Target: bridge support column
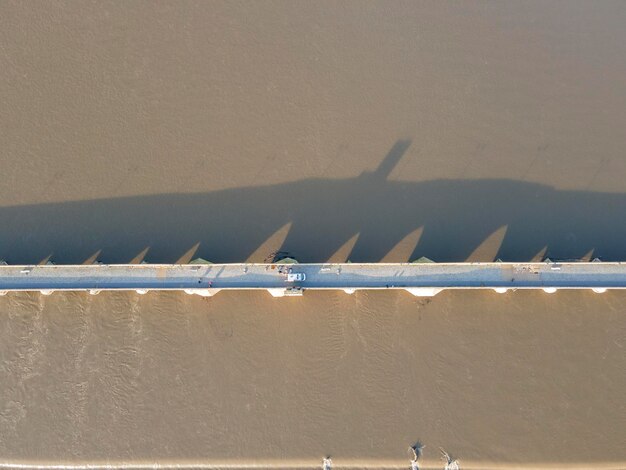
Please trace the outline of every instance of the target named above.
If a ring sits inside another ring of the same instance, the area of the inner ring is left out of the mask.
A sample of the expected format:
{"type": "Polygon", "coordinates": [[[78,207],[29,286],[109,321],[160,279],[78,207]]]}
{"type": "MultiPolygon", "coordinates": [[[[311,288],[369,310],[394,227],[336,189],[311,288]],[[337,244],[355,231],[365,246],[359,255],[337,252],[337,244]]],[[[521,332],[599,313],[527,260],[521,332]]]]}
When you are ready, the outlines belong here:
{"type": "Polygon", "coordinates": [[[283,288],[271,288],[266,290],[274,297],[284,297],[285,295],[285,289],[283,288]]]}
{"type": "Polygon", "coordinates": [[[189,295],[197,295],[203,297],[210,297],[214,295],[222,289],[185,289],[184,292],[189,295]]]}
{"type": "Polygon", "coordinates": [[[434,296],[445,289],[441,288],[418,287],[420,288],[406,288],[407,291],[413,295],[419,297],[430,297],[434,296]]]}
{"type": "Polygon", "coordinates": [[[557,288],[551,287],[547,287],[549,288],[543,288],[543,292],[551,294],[557,292],[557,288]]]}

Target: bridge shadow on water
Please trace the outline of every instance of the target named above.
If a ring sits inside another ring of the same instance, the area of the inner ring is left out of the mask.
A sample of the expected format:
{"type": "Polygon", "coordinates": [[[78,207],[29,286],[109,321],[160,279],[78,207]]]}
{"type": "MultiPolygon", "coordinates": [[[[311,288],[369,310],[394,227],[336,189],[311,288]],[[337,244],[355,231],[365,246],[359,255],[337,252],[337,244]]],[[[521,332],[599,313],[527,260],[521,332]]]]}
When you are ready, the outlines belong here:
{"type": "Polygon", "coordinates": [[[195,244],[201,243],[195,255],[217,262],[244,261],[281,227],[291,223],[283,248],[304,262],[325,261],[346,242],[358,234],[358,238],[350,256],[351,261],[380,261],[401,239],[420,228],[424,230],[411,257],[427,256],[438,261],[463,261],[491,234],[506,226],[506,231],[497,255],[504,260],[519,261],[529,260],[547,246],[546,255],[557,258],[577,258],[589,253],[607,260],[625,260],[626,254],[626,194],[579,191],[560,191],[545,185],[502,179],[466,180],[436,180],[424,182],[390,181],[388,177],[409,146],[409,141],[398,141],[375,171],[348,179],[306,179],[278,185],[248,187],[193,194],[171,194],[7,207],[0,208],[0,258],[16,264],[38,262],[50,255],[57,263],[80,263],[101,249],[100,260],[110,263],[128,262],[146,247],[150,247],[146,258],[151,262],[174,262],[195,244]]]}

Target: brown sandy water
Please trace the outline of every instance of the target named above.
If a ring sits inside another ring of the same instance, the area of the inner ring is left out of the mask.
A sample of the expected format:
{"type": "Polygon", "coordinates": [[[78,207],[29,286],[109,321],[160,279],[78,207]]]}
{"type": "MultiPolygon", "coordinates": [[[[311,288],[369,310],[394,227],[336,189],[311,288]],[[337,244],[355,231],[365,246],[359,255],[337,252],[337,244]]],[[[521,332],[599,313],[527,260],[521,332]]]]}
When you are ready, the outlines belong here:
{"type": "MultiPolygon", "coordinates": [[[[215,261],[261,260],[274,249],[285,249],[303,260],[404,261],[422,254],[440,260],[530,259],[537,256],[626,258],[626,33],[626,8],[622,2],[419,3],[239,2],[28,3],[0,3],[0,257],[12,262],[80,262],[96,254],[106,262],[173,261],[199,255],[215,261]]],[[[464,468],[626,468],[626,378],[624,293],[446,293],[425,301],[401,293],[307,293],[302,299],[273,299],[263,293],[221,294],[209,300],[168,293],[34,296],[25,294],[0,297],[0,465],[178,465],[190,467],[315,467],[329,454],[337,466],[399,468],[408,464],[408,445],[421,441],[428,466],[436,466],[439,446],[460,459],[464,468]]]]}
{"type": "Polygon", "coordinates": [[[223,294],[207,301],[172,293],[155,293],[145,296],[109,293],[94,297],[76,294],[10,296],[3,300],[2,332],[3,396],[1,453],[6,460],[89,461],[190,461],[195,462],[307,460],[317,465],[318,456],[333,455],[336,462],[405,461],[409,444],[422,439],[427,457],[436,457],[439,444],[467,461],[532,463],[623,462],[624,317],[619,294],[561,293],[549,297],[539,292],[520,292],[504,296],[477,292],[445,293],[431,300],[417,300],[408,295],[391,293],[310,293],[302,299],[271,299],[267,294],[223,294]]]}

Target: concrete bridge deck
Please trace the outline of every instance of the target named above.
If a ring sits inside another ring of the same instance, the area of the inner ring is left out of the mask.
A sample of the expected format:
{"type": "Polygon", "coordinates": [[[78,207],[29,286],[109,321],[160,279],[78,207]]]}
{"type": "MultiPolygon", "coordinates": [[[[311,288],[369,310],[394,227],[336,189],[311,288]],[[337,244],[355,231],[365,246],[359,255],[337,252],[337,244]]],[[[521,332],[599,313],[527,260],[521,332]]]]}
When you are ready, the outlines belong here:
{"type": "Polygon", "coordinates": [[[149,264],[127,265],[34,265],[24,266],[0,265],[0,294],[16,291],[38,291],[45,295],[58,291],[87,291],[93,295],[105,290],[133,290],[141,294],[154,290],[180,290],[190,294],[210,296],[221,290],[241,290],[266,289],[274,296],[297,295],[308,289],[335,289],[351,293],[361,289],[403,289],[417,296],[432,296],[445,289],[491,289],[501,293],[514,289],[542,289],[550,294],[559,289],[591,289],[598,293],[611,289],[626,289],[626,262],[573,262],[509,263],[336,263],[314,264],[193,264],[173,265],[149,264]],[[288,282],[286,273],[291,269],[293,273],[302,273],[307,277],[302,282],[288,282]]]}

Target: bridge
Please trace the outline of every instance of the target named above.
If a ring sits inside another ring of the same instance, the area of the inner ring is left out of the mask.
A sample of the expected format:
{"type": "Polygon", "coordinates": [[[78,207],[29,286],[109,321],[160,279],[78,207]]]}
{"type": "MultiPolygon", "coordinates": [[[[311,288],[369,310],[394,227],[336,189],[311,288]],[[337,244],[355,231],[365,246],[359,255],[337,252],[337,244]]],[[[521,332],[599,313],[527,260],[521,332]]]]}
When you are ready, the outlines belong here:
{"type": "Polygon", "coordinates": [[[404,290],[416,296],[432,296],[444,290],[475,289],[490,289],[498,293],[519,289],[540,289],[547,293],[553,293],[561,289],[589,289],[597,293],[626,288],[626,262],[559,262],[513,263],[498,262],[488,263],[299,263],[290,264],[268,263],[211,264],[203,260],[195,264],[153,264],[113,265],[103,264],[81,265],[0,265],[0,296],[10,292],[35,291],[48,296],[56,291],[84,291],[94,295],[104,291],[136,291],[139,295],[153,291],[183,291],[188,294],[209,297],[223,290],[265,290],[275,297],[302,295],[305,290],[341,290],[349,294],[362,290],[404,290]],[[287,274],[301,274],[301,281],[290,281],[287,274]]]}

